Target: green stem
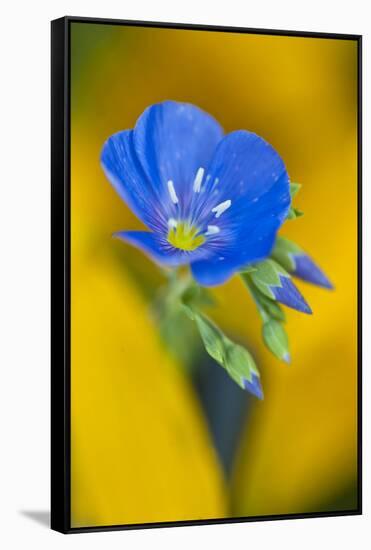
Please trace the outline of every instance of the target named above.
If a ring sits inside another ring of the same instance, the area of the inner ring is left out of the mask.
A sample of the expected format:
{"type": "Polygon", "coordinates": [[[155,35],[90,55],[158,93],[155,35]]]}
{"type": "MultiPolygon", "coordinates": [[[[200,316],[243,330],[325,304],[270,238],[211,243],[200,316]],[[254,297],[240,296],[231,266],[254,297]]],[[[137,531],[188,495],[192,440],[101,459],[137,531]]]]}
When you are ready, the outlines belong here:
{"type": "Polygon", "coordinates": [[[165,272],[168,280],[167,284],[161,287],[154,302],[154,308],[155,316],[158,321],[172,314],[177,309],[178,309],[181,302],[181,297],[190,285],[192,282],[189,272],[185,272],[180,269],[174,269],[169,272],[165,272]]]}
{"type": "Polygon", "coordinates": [[[259,300],[259,291],[255,288],[253,283],[252,282],[248,273],[242,273],[241,277],[251,296],[257,307],[260,316],[263,322],[264,323],[268,321],[269,321],[270,317],[269,316],[264,310],[259,300]]]}

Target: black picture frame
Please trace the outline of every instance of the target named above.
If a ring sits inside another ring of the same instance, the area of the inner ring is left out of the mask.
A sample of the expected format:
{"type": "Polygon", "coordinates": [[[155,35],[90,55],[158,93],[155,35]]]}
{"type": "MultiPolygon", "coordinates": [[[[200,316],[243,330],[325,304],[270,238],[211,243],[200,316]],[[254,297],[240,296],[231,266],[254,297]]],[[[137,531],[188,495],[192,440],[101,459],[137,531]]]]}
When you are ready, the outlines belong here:
{"type": "Polygon", "coordinates": [[[361,35],[262,29],[136,21],[68,16],[51,21],[51,528],[62,533],[70,533],[211,524],[215,524],[352,515],[362,514],[362,39],[361,35]],[[76,23],[103,24],[171,29],[194,30],[214,32],[238,33],[348,40],[356,40],[358,55],[358,97],[357,118],[358,140],[358,203],[358,398],[357,423],[358,451],[358,502],[356,510],[230,518],[204,520],[170,521],[166,522],[72,528],[70,518],[70,432],[70,223],[70,25],[76,23]]]}

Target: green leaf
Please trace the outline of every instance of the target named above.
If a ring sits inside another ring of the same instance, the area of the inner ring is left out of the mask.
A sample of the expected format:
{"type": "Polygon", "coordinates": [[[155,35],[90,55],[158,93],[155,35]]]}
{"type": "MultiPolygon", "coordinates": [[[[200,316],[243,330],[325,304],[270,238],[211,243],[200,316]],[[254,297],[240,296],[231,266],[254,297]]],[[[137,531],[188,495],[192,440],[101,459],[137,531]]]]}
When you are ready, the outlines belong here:
{"type": "Polygon", "coordinates": [[[275,299],[273,292],[270,289],[270,287],[275,286],[281,286],[280,275],[289,276],[285,269],[272,259],[269,259],[254,265],[256,266],[256,271],[252,272],[250,276],[252,280],[255,285],[264,295],[273,300],[275,299]]]}
{"type": "Polygon", "coordinates": [[[288,363],[290,361],[289,344],[287,334],[284,328],[281,323],[276,320],[271,319],[263,324],[263,338],[266,345],[275,356],[279,359],[284,361],[288,363]]]}
{"type": "Polygon", "coordinates": [[[293,199],[297,194],[300,190],[302,186],[301,184],[297,183],[290,183],[290,187],[289,185],[291,199],[293,199]]]}

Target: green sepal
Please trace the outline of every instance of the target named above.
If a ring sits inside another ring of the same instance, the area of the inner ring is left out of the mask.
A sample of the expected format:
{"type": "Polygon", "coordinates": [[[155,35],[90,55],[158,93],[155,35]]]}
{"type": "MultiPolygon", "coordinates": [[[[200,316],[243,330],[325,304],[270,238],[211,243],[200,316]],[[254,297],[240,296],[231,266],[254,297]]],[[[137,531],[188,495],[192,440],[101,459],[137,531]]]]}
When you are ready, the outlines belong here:
{"type": "Polygon", "coordinates": [[[290,183],[289,186],[290,195],[291,199],[291,205],[288,212],[286,219],[288,220],[292,220],[297,218],[303,216],[304,213],[300,210],[299,209],[292,206],[292,202],[294,198],[298,193],[302,187],[301,184],[297,183],[290,183]]]}
{"type": "Polygon", "coordinates": [[[260,291],[262,293],[270,299],[275,300],[275,296],[269,287],[280,287],[282,286],[280,278],[280,274],[286,277],[290,277],[286,270],[280,265],[275,261],[271,259],[268,259],[255,265],[256,269],[257,270],[251,273],[251,279],[255,285],[260,291]]]}
{"type": "Polygon", "coordinates": [[[290,183],[289,187],[291,199],[293,199],[297,194],[300,190],[302,186],[301,184],[297,183],[290,183]]]}
{"type": "Polygon", "coordinates": [[[220,364],[224,367],[225,355],[226,354],[223,334],[213,322],[205,316],[197,312],[197,313],[193,311],[193,318],[196,323],[197,327],[206,350],[208,354],[220,364]]]}
{"type": "Polygon", "coordinates": [[[295,243],[284,237],[277,237],[275,245],[271,254],[271,257],[281,265],[289,272],[295,271],[295,262],[292,255],[303,253],[302,249],[295,243]]]}
{"type": "Polygon", "coordinates": [[[288,336],[282,324],[278,320],[271,319],[263,324],[262,332],[264,341],[269,350],[279,359],[289,363],[290,359],[288,336]]]}
{"type": "Polygon", "coordinates": [[[292,220],[303,216],[304,214],[304,212],[296,208],[292,207],[290,207],[286,220],[292,220]]]}
{"type": "Polygon", "coordinates": [[[251,383],[254,373],[256,377],[260,378],[258,370],[253,358],[247,349],[233,342],[207,317],[199,312],[192,309],[187,306],[183,306],[188,314],[195,322],[207,353],[225,369],[229,375],[242,389],[246,389],[244,383],[245,379],[251,383]]]}
{"type": "Polygon", "coordinates": [[[224,342],[226,353],[225,361],[224,365],[229,375],[242,389],[246,389],[244,385],[244,380],[252,381],[252,375],[255,374],[259,379],[260,376],[253,358],[247,349],[242,346],[237,344],[226,338],[224,338],[224,342]]]}
{"type": "Polygon", "coordinates": [[[248,274],[241,273],[241,277],[243,281],[249,290],[257,306],[259,312],[264,322],[271,318],[281,321],[285,321],[285,313],[277,302],[269,298],[264,294],[252,283],[251,278],[248,274]]]}
{"type": "Polygon", "coordinates": [[[251,265],[250,265],[241,269],[240,272],[242,274],[246,274],[254,272],[257,268],[251,265]]]}

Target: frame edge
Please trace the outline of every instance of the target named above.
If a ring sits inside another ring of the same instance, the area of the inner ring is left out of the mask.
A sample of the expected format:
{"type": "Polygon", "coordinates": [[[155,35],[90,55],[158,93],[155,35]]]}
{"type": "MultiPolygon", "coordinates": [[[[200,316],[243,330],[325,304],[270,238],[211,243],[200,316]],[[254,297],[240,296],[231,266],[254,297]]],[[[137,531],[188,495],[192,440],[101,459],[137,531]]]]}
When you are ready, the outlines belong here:
{"type": "Polygon", "coordinates": [[[68,216],[67,187],[68,176],[67,163],[67,131],[68,125],[67,98],[67,57],[68,49],[67,18],[60,18],[51,22],[51,525],[51,529],[64,533],[70,530],[70,503],[69,470],[70,466],[69,405],[69,371],[67,367],[67,355],[69,338],[66,313],[66,299],[68,295],[68,280],[65,274],[69,263],[67,252],[68,216]]]}

